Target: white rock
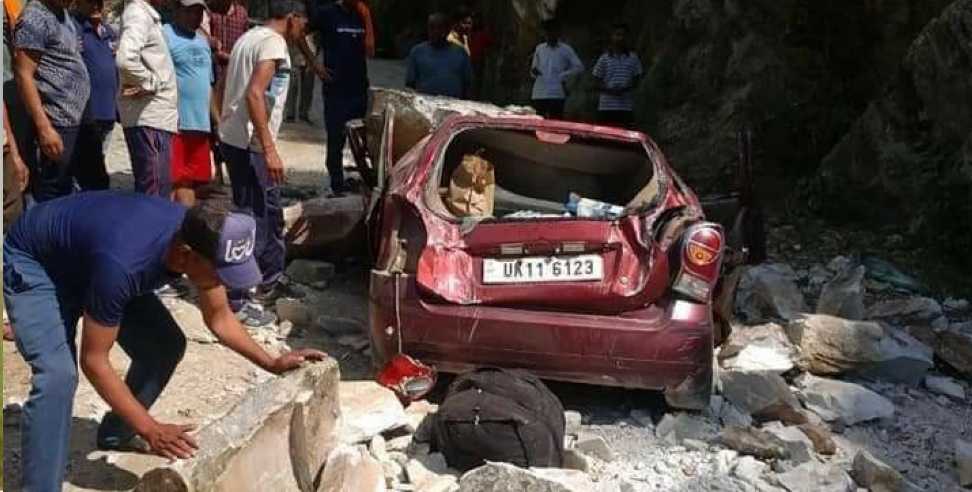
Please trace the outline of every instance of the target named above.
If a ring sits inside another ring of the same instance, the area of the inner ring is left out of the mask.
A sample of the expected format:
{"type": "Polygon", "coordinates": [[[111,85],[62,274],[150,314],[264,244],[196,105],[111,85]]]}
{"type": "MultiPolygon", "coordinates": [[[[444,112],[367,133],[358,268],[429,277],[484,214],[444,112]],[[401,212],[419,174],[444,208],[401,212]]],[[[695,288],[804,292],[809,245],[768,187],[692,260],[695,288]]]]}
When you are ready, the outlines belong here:
{"type": "Polygon", "coordinates": [[[324,466],[323,473],[321,477],[318,492],[382,492],[386,490],[386,482],[382,465],[372,458],[364,447],[342,445],[331,451],[324,466]]]}
{"type": "Polygon", "coordinates": [[[786,427],[778,422],[772,422],[763,426],[761,429],[778,438],[783,442],[789,454],[789,460],[796,464],[800,464],[813,460],[814,448],[813,443],[808,436],[796,427],[786,427]]]}
{"type": "Polygon", "coordinates": [[[732,475],[737,478],[748,484],[754,485],[759,482],[762,475],[769,467],[768,465],[751,456],[743,456],[736,461],[732,471],[732,475]]]}
{"type": "Polygon", "coordinates": [[[852,476],[858,485],[877,492],[905,492],[918,489],[907,482],[898,471],[879,460],[866,450],[860,449],[852,461],[852,476]]]}
{"type": "Polygon", "coordinates": [[[590,473],[593,467],[590,456],[589,457],[577,449],[565,449],[563,456],[563,468],[580,471],[586,473],[590,473]]]}
{"type": "Polygon", "coordinates": [[[386,440],[380,435],[375,435],[371,440],[369,446],[369,450],[374,458],[381,462],[385,462],[390,460],[388,453],[386,440]]]}
{"type": "Polygon", "coordinates": [[[810,374],[804,374],[796,379],[800,398],[807,407],[828,421],[838,420],[847,425],[853,425],[860,422],[893,416],[895,409],[894,405],[887,399],[857,384],[817,377],[810,374]]]}
{"type": "Polygon", "coordinates": [[[716,430],[712,425],[699,416],[682,412],[675,414],[666,414],[659,423],[655,430],[656,437],[663,439],[673,444],[680,443],[685,439],[693,439],[705,441],[714,437],[716,430]]]}
{"type": "Polygon", "coordinates": [[[407,429],[413,433],[413,441],[426,443],[431,441],[432,435],[433,414],[437,411],[438,406],[425,400],[421,400],[412,403],[407,407],[405,411],[408,422],[407,429]]]}
{"type": "Polygon", "coordinates": [[[747,427],[752,425],[753,420],[752,416],[738,409],[735,405],[730,402],[726,402],[722,407],[722,408],[719,418],[723,426],[734,426],[747,427]]]}
{"type": "Polygon", "coordinates": [[[582,415],[576,411],[569,410],[564,412],[565,419],[566,423],[566,434],[571,435],[577,435],[581,429],[582,423],[582,415]]]}
{"type": "Polygon", "coordinates": [[[650,429],[654,428],[654,423],[651,414],[643,410],[635,409],[630,412],[629,417],[638,424],[642,427],[650,429]]]}
{"type": "Polygon", "coordinates": [[[409,447],[413,439],[411,435],[404,435],[387,440],[386,445],[386,449],[388,453],[395,452],[405,452],[409,447]]]}
{"type": "Polygon", "coordinates": [[[972,486],[972,443],[960,439],[956,439],[955,444],[955,458],[960,485],[964,487],[968,487],[972,486]]]}
{"type": "Polygon", "coordinates": [[[753,372],[731,371],[726,370],[720,373],[723,389],[723,396],[740,410],[751,415],[755,415],[771,407],[781,405],[787,405],[793,408],[797,408],[799,404],[782,377],[776,374],[767,372],[753,372]]]}
{"type": "Polygon", "coordinates": [[[716,471],[717,475],[728,475],[734,466],[739,454],[735,450],[727,449],[718,451],[715,457],[716,471]]]}
{"type": "Polygon", "coordinates": [[[587,474],[574,470],[543,468],[522,469],[507,463],[496,463],[492,462],[468,472],[461,477],[459,483],[461,492],[586,492],[602,490],[587,474]]]}
{"type": "Polygon", "coordinates": [[[863,282],[866,269],[863,265],[842,271],[832,279],[824,285],[815,311],[819,314],[825,314],[853,320],[862,320],[865,315],[864,300],[865,288],[863,282]]]}
{"type": "Polygon", "coordinates": [[[577,440],[574,444],[574,449],[589,456],[608,462],[614,461],[616,457],[614,452],[603,437],[594,435],[580,434],[577,440]]]}
{"type": "Polygon", "coordinates": [[[419,487],[440,475],[444,475],[448,473],[449,469],[444,456],[439,453],[434,453],[429,455],[419,456],[410,460],[405,466],[406,475],[410,483],[419,487]]]}
{"type": "Polygon", "coordinates": [[[724,365],[727,369],[750,372],[755,371],[766,371],[781,374],[790,370],[795,366],[789,357],[778,350],[770,347],[763,347],[754,345],[743,348],[736,357],[727,361],[724,365]]]}
{"type": "Polygon", "coordinates": [[[339,393],[341,412],[341,424],[339,434],[341,440],[350,443],[366,442],[371,440],[374,436],[407,425],[405,412],[396,395],[390,390],[370,381],[352,381],[350,382],[341,382],[339,386],[339,393]]]}
{"type": "Polygon", "coordinates": [[[786,472],[776,475],[776,481],[789,492],[818,492],[822,491],[833,492],[856,492],[857,488],[849,476],[840,468],[833,465],[814,462],[807,462],[786,472]]]}
{"type": "Polygon", "coordinates": [[[458,480],[455,476],[449,475],[440,475],[415,488],[415,492],[455,492],[459,490],[458,480]]]}
{"type": "Polygon", "coordinates": [[[955,380],[947,377],[931,376],[926,376],[924,382],[925,386],[931,391],[938,394],[949,396],[958,400],[965,400],[966,395],[964,387],[955,380]]]}

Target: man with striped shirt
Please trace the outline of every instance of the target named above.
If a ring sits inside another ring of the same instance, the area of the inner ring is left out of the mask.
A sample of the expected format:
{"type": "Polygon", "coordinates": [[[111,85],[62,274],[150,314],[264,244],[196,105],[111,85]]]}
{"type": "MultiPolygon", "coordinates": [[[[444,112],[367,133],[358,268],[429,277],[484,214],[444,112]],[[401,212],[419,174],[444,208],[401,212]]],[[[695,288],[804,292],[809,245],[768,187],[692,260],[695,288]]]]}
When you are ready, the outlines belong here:
{"type": "Polygon", "coordinates": [[[642,66],[637,54],[627,46],[628,27],[623,24],[616,24],[612,31],[609,48],[598,60],[593,70],[593,75],[597,82],[597,89],[600,93],[598,110],[600,123],[626,128],[632,126],[634,121],[634,105],[633,92],[640,82],[643,72],[642,66]]]}

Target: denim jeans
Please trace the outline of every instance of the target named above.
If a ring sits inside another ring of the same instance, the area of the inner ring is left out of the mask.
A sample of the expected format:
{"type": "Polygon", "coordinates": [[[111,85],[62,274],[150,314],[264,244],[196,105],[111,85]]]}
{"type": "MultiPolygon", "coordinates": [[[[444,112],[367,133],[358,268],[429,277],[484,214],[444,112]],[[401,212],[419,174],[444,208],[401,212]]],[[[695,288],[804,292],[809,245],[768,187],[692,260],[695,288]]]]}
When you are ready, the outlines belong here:
{"type": "MultiPolygon", "coordinates": [[[[49,159],[40,149],[38,141],[33,140],[22,153],[25,161],[30,171],[30,190],[33,200],[37,202],[42,202],[69,195],[75,191],[75,184],[73,170],[74,155],[80,127],[54,127],[62,141],[63,149],[61,156],[57,159],[49,159]]],[[[36,133],[32,136],[36,139],[36,133]]]]}
{"type": "Polygon", "coordinates": [[[110,179],[106,168],[105,143],[115,125],[114,121],[93,121],[84,123],[81,126],[74,157],[73,171],[78,184],[82,191],[104,190],[110,187],[110,179]]]}
{"type": "MultiPolygon", "coordinates": [[[[21,446],[23,490],[43,492],[61,490],[69,455],[69,444],[73,401],[78,382],[76,336],[76,327],[83,310],[83,294],[58,286],[41,263],[16,247],[5,243],[3,261],[4,299],[9,318],[14,330],[16,347],[32,369],[31,390],[23,409],[21,446]]],[[[140,403],[149,409],[166,385],[184,353],[186,341],[179,327],[162,303],[153,293],[132,300],[125,309],[117,340],[132,360],[125,382],[140,403]]],[[[110,436],[129,438],[134,432],[113,413],[107,413],[98,430],[99,440],[110,436]]]]}
{"type": "MultiPolygon", "coordinates": [[[[252,216],[256,224],[256,237],[254,253],[263,276],[262,287],[270,287],[282,276],[285,267],[286,249],[283,232],[284,225],[280,191],[279,187],[271,182],[263,154],[224,144],[221,147],[221,153],[226,160],[232,188],[232,197],[234,205],[242,212],[252,216]]],[[[247,297],[246,291],[230,291],[229,296],[231,307],[239,311],[247,297]]]]}

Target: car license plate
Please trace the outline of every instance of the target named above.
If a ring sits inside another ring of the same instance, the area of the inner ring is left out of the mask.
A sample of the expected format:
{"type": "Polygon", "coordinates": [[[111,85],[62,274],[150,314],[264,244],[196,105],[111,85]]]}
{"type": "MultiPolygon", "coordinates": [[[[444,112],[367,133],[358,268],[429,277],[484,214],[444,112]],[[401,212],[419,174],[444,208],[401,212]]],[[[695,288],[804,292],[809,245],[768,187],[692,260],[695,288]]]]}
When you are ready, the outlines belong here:
{"type": "Polygon", "coordinates": [[[483,284],[511,284],[522,283],[598,281],[603,279],[603,258],[598,255],[580,255],[576,256],[550,257],[532,257],[513,259],[483,259],[483,284]]]}

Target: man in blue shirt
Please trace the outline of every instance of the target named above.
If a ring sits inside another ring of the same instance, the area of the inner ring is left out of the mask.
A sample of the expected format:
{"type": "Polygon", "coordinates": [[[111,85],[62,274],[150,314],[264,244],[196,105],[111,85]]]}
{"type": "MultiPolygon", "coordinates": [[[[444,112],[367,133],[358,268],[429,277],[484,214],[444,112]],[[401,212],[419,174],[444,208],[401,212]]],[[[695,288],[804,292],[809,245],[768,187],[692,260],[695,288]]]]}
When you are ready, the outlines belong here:
{"type": "Polygon", "coordinates": [[[119,82],[115,61],[115,49],[117,45],[117,36],[110,26],[103,22],[103,0],[77,0],[74,15],[81,30],[82,55],[91,83],[91,94],[84,112],[76,146],[73,168],[75,179],[82,190],[95,190],[108,189],[110,184],[105,162],[106,141],[117,120],[117,101],[119,82]]]}
{"type": "Polygon", "coordinates": [[[323,53],[326,76],[323,84],[325,125],[327,134],[327,148],[326,167],[329,173],[332,194],[339,195],[347,191],[343,168],[343,151],[346,141],[346,123],[351,120],[364,117],[367,109],[368,81],[365,40],[365,27],[355,5],[361,0],[340,0],[334,3],[321,5],[325,0],[316,0],[311,16],[311,30],[318,32],[323,53]]]}
{"type": "Polygon", "coordinates": [[[199,291],[199,306],[209,327],[221,343],[267,371],[278,374],[297,368],[304,360],[324,358],[324,353],[307,349],[271,357],[247,335],[228,306],[226,288],[251,288],[262,279],[254,257],[255,225],[251,217],[214,206],[200,206],[189,209],[162,198],[110,191],[98,191],[78,194],[42,203],[28,210],[10,230],[4,242],[3,267],[4,300],[14,329],[17,348],[32,369],[32,387],[23,411],[21,452],[24,491],[60,491],[68,459],[72,404],[78,380],[78,363],[94,388],[112,408],[98,428],[97,445],[103,449],[128,449],[147,446],[154,453],[171,459],[191,457],[197,445],[189,433],[193,426],[159,423],[147,412],[168,382],[185,349],[187,340],[168,311],[152,291],[172,275],[185,274],[199,291]],[[133,361],[123,382],[110,364],[109,352],[116,340],[133,361]],[[80,354],[75,345],[77,320],[83,319],[80,354]],[[136,435],[145,441],[140,447],[136,435]]]}
{"type": "Polygon", "coordinates": [[[429,40],[414,47],[408,57],[407,63],[406,86],[424,94],[462,98],[467,97],[472,81],[472,66],[468,55],[462,47],[448,41],[449,27],[446,15],[436,12],[428,18],[428,32],[429,40]]]}

